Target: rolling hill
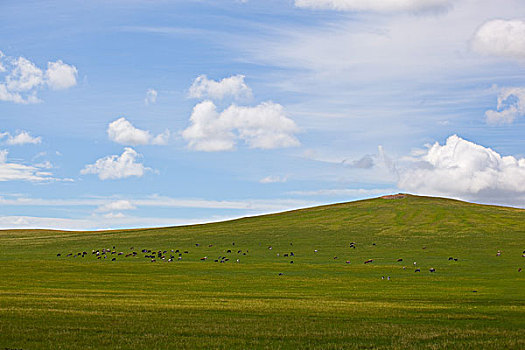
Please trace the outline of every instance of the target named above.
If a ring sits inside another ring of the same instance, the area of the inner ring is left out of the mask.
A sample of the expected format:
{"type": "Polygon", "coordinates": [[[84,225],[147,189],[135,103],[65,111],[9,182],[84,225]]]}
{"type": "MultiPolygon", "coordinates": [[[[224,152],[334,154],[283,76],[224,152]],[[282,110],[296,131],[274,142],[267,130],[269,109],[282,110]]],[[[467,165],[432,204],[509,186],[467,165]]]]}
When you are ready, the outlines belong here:
{"type": "Polygon", "coordinates": [[[39,230],[9,230],[0,232],[0,346],[7,348],[40,349],[75,348],[271,348],[525,348],[525,272],[517,271],[525,266],[525,210],[474,204],[442,198],[397,195],[209,224],[178,227],[97,232],[74,232],[39,230]]]}

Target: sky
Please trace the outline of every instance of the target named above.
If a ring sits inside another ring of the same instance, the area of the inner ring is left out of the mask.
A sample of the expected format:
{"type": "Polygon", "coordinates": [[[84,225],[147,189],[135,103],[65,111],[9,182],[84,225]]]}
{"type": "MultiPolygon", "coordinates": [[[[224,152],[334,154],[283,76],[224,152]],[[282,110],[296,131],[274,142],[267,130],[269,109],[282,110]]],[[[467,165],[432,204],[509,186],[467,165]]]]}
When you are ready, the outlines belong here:
{"type": "Polygon", "coordinates": [[[46,228],[76,230],[167,226],[209,222],[368,198],[400,192],[453,198],[479,203],[525,208],[525,4],[522,0],[154,0],[26,1],[2,0],[0,4],[0,228],[46,228]]]}

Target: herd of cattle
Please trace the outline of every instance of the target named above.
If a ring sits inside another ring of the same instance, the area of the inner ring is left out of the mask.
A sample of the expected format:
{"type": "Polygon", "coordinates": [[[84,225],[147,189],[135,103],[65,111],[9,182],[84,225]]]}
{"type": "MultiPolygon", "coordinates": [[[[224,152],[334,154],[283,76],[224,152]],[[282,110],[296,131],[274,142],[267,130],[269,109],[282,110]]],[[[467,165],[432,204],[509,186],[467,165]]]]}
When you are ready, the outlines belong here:
{"type": "MultiPolygon", "coordinates": [[[[111,248],[107,248],[93,249],[90,254],[86,251],[64,254],[58,252],[57,257],[78,258],[84,258],[87,256],[92,256],[99,260],[106,261],[116,261],[117,259],[141,258],[153,263],[158,262],[169,262],[185,260],[187,256],[191,260],[189,251],[181,249],[158,250],[152,249],[143,249],[137,250],[131,246],[126,252],[117,250],[115,245],[111,248]]],[[[197,258],[201,261],[211,260],[217,263],[225,263],[230,262],[240,263],[242,257],[249,255],[249,250],[235,249],[223,249],[218,257],[208,259],[208,255],[197,258]]],[[[282,253],[275,253],[277,258],[281,259],[288,258],[290,264],[293,264],[295,255],[293,251],[282,253]]],[[[413,262],[414,268],[414,272],[421,272],[421,268],[417,266],[417,262],[413,262]]],[[[374,259],[367,259],[362,263],[369,264],[374,263],[374,259]]],[[[431,267],[427,270],[431,273],[437,272],[435,268],[431,267]]],[[[457,262],[459,258],[449,257],[448,260],[457,262]]],[[[357,244],[353,241],[349,247],[355,249],[357,244]]],[[[398,263],[403,262],[403,258],[399,258],[394,261],[398,263]]],[[[273,247],[268,245],[268,251],[272,254],[273,247]]],[[[498,250],[495,256],[501,256],[502,252],[498,250]]],[[[313,254],[317,254],[319,250],[313,248],[313,254]]],[[[402,266],[403,270],[407,270],[407,266],[402,266]]],[[[334,255],[333,260],[337,260],[338,257],[334,255]]],[[[207,248],[214,247],[210,243],[207,248]]],[[[350,264],[350,260],[346,260],[345,263],[350,264]]],[[[198,243],[194,247],[201,247],[198,243]]],[[[519,267],[518,272],[523,271],[519,267]]],[[[522,256],[525,257],[525,250],[522,256]]],[[[231,246],[235,246],[234,242],[231,246]]],[[[382,279],[386,279],[383,275],[382,279]]],[[[294,244],[290,243],[291,247],[294,244]]]]}

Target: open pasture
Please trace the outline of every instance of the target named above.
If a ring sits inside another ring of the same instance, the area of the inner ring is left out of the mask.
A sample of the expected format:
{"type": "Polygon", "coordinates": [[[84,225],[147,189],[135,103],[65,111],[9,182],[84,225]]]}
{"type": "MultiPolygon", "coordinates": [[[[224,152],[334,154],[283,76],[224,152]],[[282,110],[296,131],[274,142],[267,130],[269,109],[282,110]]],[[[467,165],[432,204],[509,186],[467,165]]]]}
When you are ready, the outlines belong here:
{"type": "Polygon", "coordinates": [[[24,349],[169,348],[329,348],[412,349],[462,348],[511,349],[525,348],[525,271],[517,271],[525,266],[525,210],[477,205],[446,199],[406,196],[399,198],[365,200],[212,224],[168,228],[96,232],[74,232],[18,230],[0,232],[0,347],[24,349]]]}

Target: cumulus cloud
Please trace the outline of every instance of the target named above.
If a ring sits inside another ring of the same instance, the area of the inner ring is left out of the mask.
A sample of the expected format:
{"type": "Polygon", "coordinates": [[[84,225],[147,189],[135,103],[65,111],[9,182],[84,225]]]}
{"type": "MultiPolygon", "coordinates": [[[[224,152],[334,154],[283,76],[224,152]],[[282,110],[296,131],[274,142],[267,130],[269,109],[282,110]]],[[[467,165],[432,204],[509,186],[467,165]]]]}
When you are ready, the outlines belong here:
{"type": "Polygon", "coordinates": [[[244,81],[245,75],[239,75],[231,76],[218,81],[208,79],[206,75],[201,75],[195,79],[189,90],[189,97],[194,98],[206,98],[214,100],[221,100],[227,97],[232,97],[237,100],[244,99],[248,99],[252,97],[252,91],[244,81]]]}
{"type": "Polygon", "coordinates": [[[525,88],[505,88],[501,90],[498,96],[497,106],[497,110],[489,110],[485,112],[486,120],[488,124],[498,124],[511,123],[518,117],[525,115],[525,88]]]}
{"type": "Polygon", "coordinates": [[[98,207],[95,211],[98,212],[109,212],[127,210],[132,210],[137,208],[129,201],[127,200],[116,200],[118,201],[113,201],[109,203],[104,204],[98,207]]]}
{"type": "Polygon", "coordinates": [[[518,159],[512,156],[502,156],[493,150],[463,139],[457,135],[449,136],[444,145],[437,143],[429,147],[425,153],[412,159],[412,165],[400,170],[400,177],[398,185],[400,189],[422,194],[441,195],[464,199],[481,200],[497,199],[501,202],[511,203],[516,196],[525,197],[525,158],[518,159]]]}
{"type": "Polygon", "coordinates": [[[504,20],[498,19],[485,22],[476,32],[472,41],[472,48],[477,52],[487,55],[491,55],[520,60],[525,60],[525,21],[519,20],[504,20]]]}
{"type": "Polygon", "coordinates": [[[62,180],[70,181],[70,179],[55,179],[50,172],[41,170],[46,166],[34,165],[34,166],[22,164],[14,162],[9,162],[7,158],[8,154],[8,150],[0,150],[0,181],[16,181],[14,180],[36,182],[53,181],[64,181],[62,180]]]}
{"type": "Polygon", "coordinates": [[[156,90],[152,89],[148,89],[146,93],[145,104],[147,105],[151,104],[155,104],[157,99],[158,93],[156,90]]]}
{"type": "Polygon", "coordinates": [[[203,101],[195,106],[190,119],[191,125],[183,131],[182,136],[188,143],[189,148],[201,151],[224,151],[234,149],[238,139],[243,141],[251,148],[269,149],[296,146],[300,144],[294,134],[299,131],[296,123],[285,115],[283,106],[270,102],[265,102],[253,107],[244,107],[233,104],[225,110],[219,113],[213,101],[203,101]]]}
{"type": "Polygon", "coordinates": [[[11,145],[35,144],[37,144],[41,143],[41,137],[34,137],[30,135],[27,131],[20,131],[17,135],[13,136],[8,132],[0,133],[0,139],[7,137],[6,141],[6,144],[11,145]]]}
{"type": "Polygon", "coordinates": [[[78,72],[76,67],[64,63],[60,60],[48,63],[48,68],[45,75],[47,84],[50,88],[54,90],[58,90],[67,89],[76,85],[77,83],[77,76],[78,72]]]}
{"type": "Polygon", "coordinates": [[[448,10],[453,5],[453,0],[295,0],[295,6],[301,8],[317,9],[343,11],[359,11],[382,12],[412,12],[416,13],[427,12],[440,12],[448,10]]]}
{"type": "Polygon", "coordinates": [[[87,164],[80,174],[96,174],[101,180],[126,178],[131,176],[142,177],[146,171],[151,169],[146,167],[141,163],[137,162],[137,160],[140,156],[133,148],[126,147],[121,155],[112,155],[99,159],[93,164],[87,164]]]}
{"type": "Polygon", "coordinates": [[[145,145],[149,144],[160,145],[164,145],[168,143],[170,136],[169,130],[166,131],[156,136],[152,136],[149,131],[139,129],[134,127],[126,118],[122,117],[108,124],[107,134],[110,140],[123,145],[145,145]]]}
{"type": "Polygon", "coordinates": [[[23,57],[14,58],[6,56],[2,52],[0,55],[0,72],[7,74],[4,80],[0,82],[0,100],[23,104],[38,103],[42,101],[36,95],[38,89],[47,86],[54,90],[66,89],[76,85],[77,70],[76,67],[66,64],[59,60],[55,62],[48,62],[48,67],[45,71],[38,67],[31,61],[23,57]]]}

